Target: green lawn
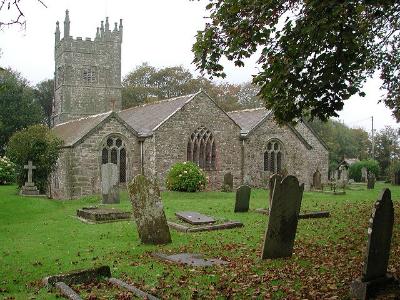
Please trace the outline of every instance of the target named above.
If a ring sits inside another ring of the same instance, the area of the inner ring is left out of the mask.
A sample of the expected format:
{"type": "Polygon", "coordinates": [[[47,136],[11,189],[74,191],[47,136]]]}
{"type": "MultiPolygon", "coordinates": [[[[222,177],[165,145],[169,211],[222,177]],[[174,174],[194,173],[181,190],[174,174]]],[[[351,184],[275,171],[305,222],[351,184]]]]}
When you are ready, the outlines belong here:
{"type": "MultiPolygon", "coordinates": [[[[198,298],[223,299],[228,297],[237,299],[256,298],[325,298],[338,295],[339,300],[348,297],[349,282],[361,274],[362,254],[365,248],[368,222],[373,204],[384,184],[378,183],[375,190],[347,191],[347,195],[329,195],[320,193],[304,192],[302,210],[329,210],[332,216],[328,219],[299,220],[294,253],[292,259],[259,260],[263,235],[266,227],[267,217],[254,212],[254,208],[265,207],[268,197],[267,190],[253,190],[250,204],[251,212],[237,214],[233,213],[234,193],[211,192],[197,193],[166,192],[162,194],[165,209],[168,218],[173,218],[176,211],[193,210],[219,218],[242,221],[245,227],[237,229],[186,234],[171,230],[173,242],[166,246],[146,246],[140,244],[135,224],[130,221],[92,225],[85,224],[73,217],[78,208],[99,203],[100,197],[92,197],[71,201],[59,201],[40,198],[25,198],[17,195],[15,186],[0,186],[0,299],[56,299],[57,295],[41,286],[40,280],[48,275],[105,264],[110,266],[114,277],[133,282],[137,286],[161,298],[176,298],[183,299],[198,298]],[[221,258],[230,262],[228,266],[195,269],[164,263],[151,257],[153,251],[171,252],[175,253],[183,251],[201,253],[208,257],[221,258]]],[[[400,187],[386,185],[391,189],[395,207],[395,222],[390,265],[390,270],[400,276],[400,260],[393,259],[400,256],[400,187]]],[[[92,299],[118,299],[116,291],[107,292],[108,296],[99,296],[99,290],[105,292],[108,286],[89,287],[80,287],[80,292],[86,295],[92,294],[92,299]]],[[[131,210],[126,192],[122,193],[122,203],[113,207],[131,210]]]]}

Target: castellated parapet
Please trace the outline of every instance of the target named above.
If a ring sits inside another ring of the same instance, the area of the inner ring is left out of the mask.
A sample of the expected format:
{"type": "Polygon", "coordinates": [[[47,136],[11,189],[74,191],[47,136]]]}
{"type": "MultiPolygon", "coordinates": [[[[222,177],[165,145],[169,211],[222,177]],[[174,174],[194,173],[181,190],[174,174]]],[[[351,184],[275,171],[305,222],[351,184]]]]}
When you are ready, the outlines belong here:
{"type": "Polygon", "coordinates": [[[66,121],[104,112],[112,110],[121,110],[121,48],[123,32],[122,19],[119,23],[114,23],[114,27],[112,31],[107,17],[97,29],[95,39],[78,37],[74,39],[70,34],[70,22],[69,13],[67,9],[64,22],[64,33],[62,39],[58,21],[56,24],[55,39],[55,67],[54,80],[55,96],[53,104],[53,116],[52,118],[53,126],[66,121]]]}

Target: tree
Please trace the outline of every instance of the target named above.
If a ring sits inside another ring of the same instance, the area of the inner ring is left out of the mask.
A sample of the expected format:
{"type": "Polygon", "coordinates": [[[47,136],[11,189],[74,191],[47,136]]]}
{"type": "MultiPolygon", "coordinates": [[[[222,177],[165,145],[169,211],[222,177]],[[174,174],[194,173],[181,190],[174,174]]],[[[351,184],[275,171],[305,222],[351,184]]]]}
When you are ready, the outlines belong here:
{"type": "Polygon", "coordinates": [[[6,145],[11,135],[15,132],[30,125],[40,123],[43,121],[43,113],[40,104],[35,99],[33,89],[28,84],[26,79],[22,78],[20,74],[10,69],[0,70],[0,155],[4,153],[6,145]]]}
{"type": "MultiPolygon", "coordinates": [[[[0,29],[1,29],[6,26],[16,25],[17,24],[21,26],[21,27],[25,27],[26,23],[25,15],[22,8],[21,7],[21,0],[0,0],[0,11],[1,15],[0,20],[0,29]]],[[[46,4],[41,0],[37,0],[37,2],[47,8],[46,4]]]]}
{"type": "Polygon", "coordinates": [[[258,62],[261,66],[261,71],[253,77],[253,82],[260,87],[260,95],[267,108],[272,110],[278,123],[294,122],[302,116],[312,119],[317,118],[325,121],[332,116],[337,116],[336,111],[343,109],[343,102],[356,93],[363,97],[362,85],[376,70],[380,70],[383,86],[387,93],[383,100],[399,121],[400,118],[400,1],[390,0],[365,1],[361,0],[343,1],[320,0],[302,1],[283,0],[279,1],[252,0],[246,1],[211,0],[207,7],[210,12],[210,21],[206,23],[204,30],[198,32],[196,41],[193,46],[194,62],[199,70],[206,72],[211,76],[225,77],[224,69],[219,60],[224,57],[233,62],[239,67],[244,65],[244,59],[260,51],[258,62]]]}
{"type": "Polygon", "coordinates": [[[52,79],[48,79],[50,80],[46,80],[42,81],[36,85],[34,92],[35,92],[35,96],[37,100],[41,106],[45,116],[45,120],[46,124],[50,127],[51,123],[52,108],[53,104],[54,92],[54,80],[52,79]]]}
{"type": "Polygon", "coordinates": [[[378,162],[382,173],[382,175],[389,176],[390,171],[389,170],[392,161],[400,160],[400,137],[399,132],[390,126],[386,126],[386,127],[378,132],[375,138],[375,158],[378,162]]]}
{"type": "Polygon", "coordinates": [[[36,167],[34,175],[35,184],[43,194],[47,188],[49,176],[55,169],[57,160],[61,151],[62,141],[53,135],[48,127],[43,125],[33,125],[13,134],[7,146],[7,155],[16,166],[17,182],[21,187],[27,179],[27,173],[24,166],[30,159],[36,167]]]}

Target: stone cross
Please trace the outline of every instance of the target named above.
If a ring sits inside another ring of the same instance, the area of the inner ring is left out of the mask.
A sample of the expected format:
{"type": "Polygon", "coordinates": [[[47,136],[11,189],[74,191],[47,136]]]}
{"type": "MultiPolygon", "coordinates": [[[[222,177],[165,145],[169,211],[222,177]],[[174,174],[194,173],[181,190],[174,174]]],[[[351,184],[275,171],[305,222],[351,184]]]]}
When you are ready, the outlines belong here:
{"type": "Polygon", "coordinates": [[[272,198],[272,206],[270,212],[269,220],[267,229],[265,233],[262,251],[262,259],[290,257],[292,254],[299,216],[302,197],[304,189],[304,184],[299,185],[298,179],[295,177],[291,175],[287,176],[281,181],[276,180],[272,198]]]}
{"type": "Polygon", "coordinates": [[[128,184],[128,190],[133,209],[133,213],[140,239],[145,244],[166,244],[171,242],[171,238],[166,218],[161,200],[160,191],[156,183],[152,182],[143,175],[136,175],[130,184],[128,184]]]}
{"type": "Polygon", "coordinates": [[[394,212],[393,203],[391,199],[391,193],[389,189],[384,189],[376,202],[371,216],[368,231],[368,238],[366,255],[361,278],[354,281],[351,286],[351,290],[352,296],[361,299],[370,299],[376,291],[384,288],[387,284],[394,283],[394,279],[391,275],[387,273],[394,220],[394,212]]]}
{"type": "Polygon", "coordinates": [[[236,192],[236,198],[234,212],[248,212],[249,208],[249,203],[250,199],[251,189],[250,187],[246,185],[243,185],[239,187],[236,192]]]}
{"type": "Polygon", "coordinates": [[[36,166],[33,166],[32,161],[28,161],[28,165],[24,165],[24,169],[28,169],[28,178],[27,185],[33,185],[33,179],[32,181],[33,174],[33,170],[36,169],[36,166]]]}

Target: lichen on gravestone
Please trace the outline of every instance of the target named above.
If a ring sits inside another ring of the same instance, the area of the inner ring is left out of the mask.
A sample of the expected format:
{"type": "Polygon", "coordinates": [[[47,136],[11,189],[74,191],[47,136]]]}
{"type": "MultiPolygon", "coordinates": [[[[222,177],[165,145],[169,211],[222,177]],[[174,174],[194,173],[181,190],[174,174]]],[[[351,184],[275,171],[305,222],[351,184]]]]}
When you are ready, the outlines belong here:
{"type": "Polygon", "coordinates": [[[148,179],[143,175],[137,175],[128,185],[128,189],[138,233],[143,244],[165,244],[171,242],[171,238],[161,199],[160,192],[158,185],[148,179]]]}

